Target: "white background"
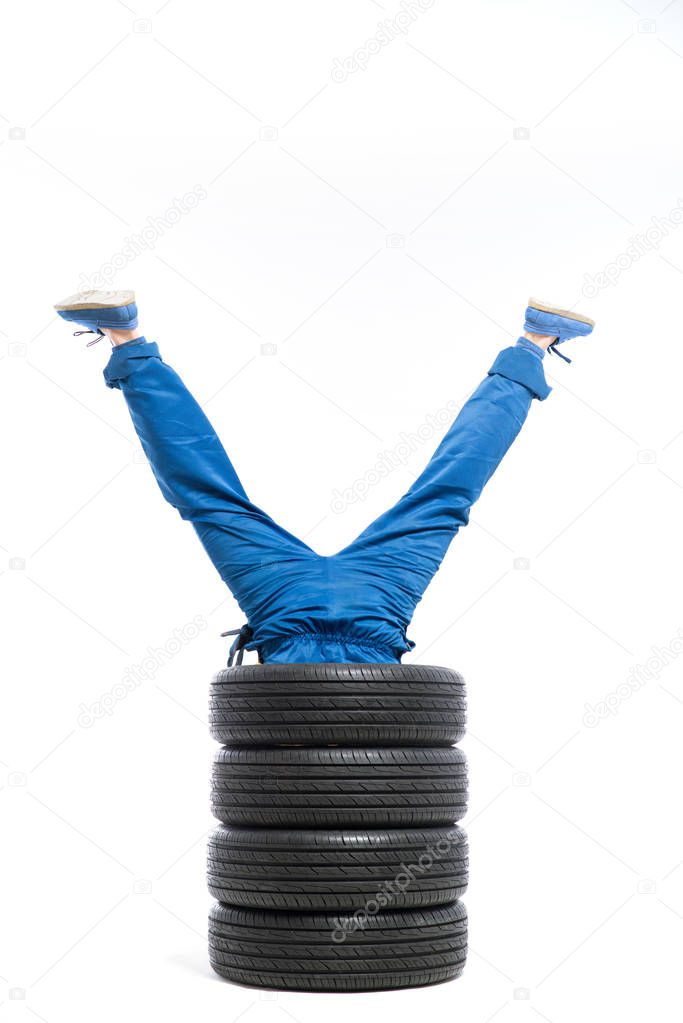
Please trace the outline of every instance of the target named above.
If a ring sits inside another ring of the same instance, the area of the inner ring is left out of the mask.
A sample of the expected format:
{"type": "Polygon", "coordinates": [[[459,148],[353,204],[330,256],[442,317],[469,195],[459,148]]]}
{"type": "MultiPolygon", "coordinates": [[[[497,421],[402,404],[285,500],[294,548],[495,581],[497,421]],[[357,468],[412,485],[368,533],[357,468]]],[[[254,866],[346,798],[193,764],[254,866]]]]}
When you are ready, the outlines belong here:
{"type": "Polygon", "coordinates": [[[403,10],[389,0],[235,2],[44,0],[4,5],[0,43],[1,413],[0,599],[3,628],[0,806],[4,818],[0,1022],[166,1019],[275,1021],[457,1014],[469,1022],[675,1019],[683,943],[683,827],[680,811],[683,711],[680,648],[683,486],[681,301],[683,228],[679,228],[683,32],[681,0],[435,2],[368,58],[379,23],[403,10]],[[411,661],[453,666],[468,677],[470,709],[471,950],[465,976],[453,984],[407,992],[350,996],[266,995],[220,982],[206,964],[204,867],[211,743],[206,730],[207,684],[227,654],[220,632],[243,621],[188,526],[164,503],[140,454],[121,395],[102,386],[105,344],[88,350],[52,312],[52,303],[100,273],[111,287],[135,287],[145,332],[181,372],[213,419],[253,499],[324,554],[341,548],[404,491],[433,451],[437,433],[345,511],[333,511],[334,494],[366,481],[376,461],[451,401],[462,401],[518,331],[529,293],[570,305],[597,319],[594,337],[567,347],[575,363],[547,362],[553,395],[534,407],[523,433],[492,482],[415,615],[411,661]],[[122,700],[110,692],[146,659],[148,677],[122,700]],[[207,193],[187,215],[168,214],[175,201],[198,187],[207,193]],[[110,714],[86,728],[82,712],[109,694],[110,714]],[[145,231],[149,246],[124,265],[126,239],[145,231]],[[331,71],[345,60],[366,64],[336,82],[331,71]],[[673,212],[673,220],[630,249],[630,241],[673,212]],[[174,640],[197,617],[204,626],[195,639],[174,640]],[[612,712],[603,720],[585,714],[608,697],[612,712]],[[650,658],[650,675],[635,687],[627,681],[650,658]]]}

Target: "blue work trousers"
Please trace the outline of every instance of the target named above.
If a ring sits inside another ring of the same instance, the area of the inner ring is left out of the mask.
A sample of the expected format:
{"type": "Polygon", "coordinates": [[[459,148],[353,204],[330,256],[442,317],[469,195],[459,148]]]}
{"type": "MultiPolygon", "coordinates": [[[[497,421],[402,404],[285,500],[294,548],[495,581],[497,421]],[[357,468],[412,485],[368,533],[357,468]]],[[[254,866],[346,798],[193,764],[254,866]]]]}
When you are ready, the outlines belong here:
{"type": "Polygon", "coordinates": [[[372,523],[349,546],[330,556],[321,556],[251,502],[211,424],[176,372],[162,360],[156,343],[141,338],[114,349],[104,374],[108,386],[121,389],[143,448],[165,499],[192,525],[211,560],[248,619],[237,644],[257,651],[262,662],[397,662],[414,645],[406,636],[414,610],[458,530],[468,522],[470,509],[525,422],[533,397],[544,399],[550,393],[539,354],[522,345],[504,349],[450,427],[424,471],[401,499],[372,523]]]}

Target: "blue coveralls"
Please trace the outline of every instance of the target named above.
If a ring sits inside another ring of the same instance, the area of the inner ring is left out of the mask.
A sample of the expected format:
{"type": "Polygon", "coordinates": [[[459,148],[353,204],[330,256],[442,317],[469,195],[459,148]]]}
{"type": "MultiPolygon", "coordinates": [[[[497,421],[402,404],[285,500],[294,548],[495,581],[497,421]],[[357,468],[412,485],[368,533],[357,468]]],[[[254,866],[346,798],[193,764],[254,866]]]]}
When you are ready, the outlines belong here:
{"type": "Polygon", "coordinates": [[[157,345],[140,338],[114,349],[104,375],[108,385],[122,390],[138,435],[165,499],[192,523],[208,555],[248,619],[237,644],[258,652],[260,660],[270,663],[337,662],[396,662],[415,645],[405,635],[414,610],[460,527],[468,523],[469,511],[523,425],[534,397],[544,399],[549,393],[540,355],[521,345],[504,349],[443,438],[429,464],[404,496],[370,525],[350,545],[332,556],[319,555],[251,502],[208,419],[173,369],[162,361],[157,345]]]}

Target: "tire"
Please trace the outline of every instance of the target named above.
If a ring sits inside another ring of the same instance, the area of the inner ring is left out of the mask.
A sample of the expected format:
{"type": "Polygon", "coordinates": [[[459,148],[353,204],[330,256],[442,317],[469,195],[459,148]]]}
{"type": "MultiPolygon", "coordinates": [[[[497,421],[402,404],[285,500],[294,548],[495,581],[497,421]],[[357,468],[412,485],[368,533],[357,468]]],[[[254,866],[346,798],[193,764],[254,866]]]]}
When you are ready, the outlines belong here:
{"type": "Polygon", "coordinates": [[[416,830],[351,831],[237,829],[223,826],[216,829],[210,838],[208,848],[208,883],[211,894],[222,903],[253,908],[303,911],[310,910],[360,910],[381,892],[390,892],[392,909],[435,906],[453,902],[465,892],[467,881],[468,851],[465,833],[457,827],[416,830]]]}
{"type": "Polygon", "coordinates": [[[232,668],[219,672],[213,680],[210,697],[210,727],[213,738],[227,745],[293,745],[324,746],[330,744],[348,746],[414,745],[447,746],[459,741],[465,733],[466,713],[464,682],[458,673],[444,668],[414,665],[386,664],[326,664],[254,665],[232,668]]]}
{"type": "Polygon", "coordinates": [[[296,749],[245,749],[224,747],[218,751],[214,761],[212,783],[212,812],[221,823],[253,827],[368,828],[406,828],[448,825],[462,818],[466,811],[467,788],[465,755],[458,748],[296,749]]]}
{"type": "Polygon", "coordinates": [[[223,977],[237,983],[260,987],[317,991],[358,991],[420,986],[453,979],[462,973],[467,953],[467,916],[463,904],[456,902],[442,908],[379,913],[367,916],[363,927],[353,918],[321,913],[302,914],[239,909],[216,904],[211,911],[209,922],[209,954],[212,968],[223,977]]]}

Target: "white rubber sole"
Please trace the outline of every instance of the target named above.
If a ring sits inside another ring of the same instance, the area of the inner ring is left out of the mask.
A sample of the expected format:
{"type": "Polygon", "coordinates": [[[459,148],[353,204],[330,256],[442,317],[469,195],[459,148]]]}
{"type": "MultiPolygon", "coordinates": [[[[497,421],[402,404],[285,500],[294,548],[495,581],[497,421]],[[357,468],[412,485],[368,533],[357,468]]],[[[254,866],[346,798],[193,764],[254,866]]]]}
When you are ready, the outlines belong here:
{"type": "Polygon", "coordinates": [[[80,292],[70,296],[55,304],[54,308],[58,311],[70,311],[88,309],[113,308],[133,304],[135,300],[135,293],[131,290],[114,291],[94,290],[80,292]]]}
{"type": "Polygon", "coordinates": [[[558,315],[580,322],[584,323],[594,328],[596,322],[590,318],[569,310],[532,298],[528,300],[528,306],[540,311],[558,315]]]}

